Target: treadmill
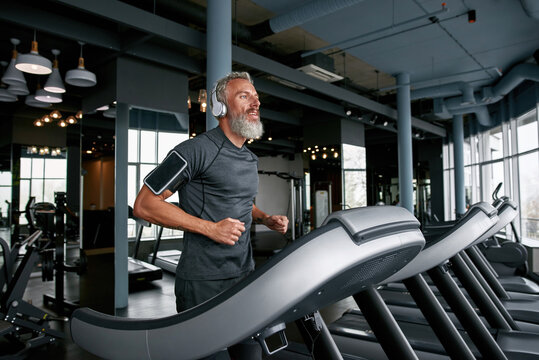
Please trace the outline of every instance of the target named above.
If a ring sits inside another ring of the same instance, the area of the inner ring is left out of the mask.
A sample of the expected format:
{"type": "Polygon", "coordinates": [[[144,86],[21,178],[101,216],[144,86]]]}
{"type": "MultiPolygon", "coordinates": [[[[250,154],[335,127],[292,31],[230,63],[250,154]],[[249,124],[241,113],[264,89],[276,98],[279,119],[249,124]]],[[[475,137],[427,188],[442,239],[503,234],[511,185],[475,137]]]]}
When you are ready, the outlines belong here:
{"type": "Polygon", "coordinates": [[[162,279],[162,269],[154,265],[148,263],[141,260],[137,259],[139,248],[143,230],[144,227],[150,227],[151,225],[148,221],[135,217],[131,206],[129,206],[129,217],[137,222],[138,228],[132,257],[128,257],[128,266],[129,284],[134,285],[146,282],[162,279]]]}
{"type": "MultiPolygon", "coordinates": [[[[421,310],[413,314],[407,309],[401,313],[396,305],[391,308],[401,328],[416,351],[423,354],[431,353],[424,358],[435,359],[445,355],[455,359],[475,359],[478,355],[485,359],[532,359],[539,358],[539,334],[515,331],[512,324],[505,322],[501,313],[493,320],[494,314],[481,311],[487,321],[495,330],[488,329],[464,296],[449,273],[447,260],[451,259],[452,265],[459,274],[461,266],[460,251],[484,239],[484,235],[497,221],[496,210],[487,203],[480,203],[473,206],[461,220],[446,235],[433,242],[427,244],[423,251],[399,272],[388,278],[387,282],[403,281],[411,295],[421,310]],[[427,271],[459,320],[458,326],[466,331],[457,331],[454,323],[445,312],[420,273],[427,271]],[[493,321],[498,321],[495,327],[491,325],[493,321]]],[[[376,359],[381,358],[379,354],[366,354],[365,349],[372,349],[376,341],[364,320],[368,313],[347,312],[340,319],[329,325],[329,329],[339,347],[344,353],[376,359]]],[[[468,278],[458,275],[462,282],[467,282],[468,278]]]]}
{"type": "Polygon", "coordinates": [[[148,261],[153,265],[157,266],[162,269],[168,272],[175,274],[178,263],[181,256],[182,251],[175,249],[167,250],[163,250],[159,251],[162,234],[164,229],[163,227],[159,227],[158,234],[155,245],[153,254],[148,254],[148,261]]]}
{"type": "MultiPolygon", "coordinates": [[[[507,291],[488,265],[482,254],[477,248],[477,243],[464,251],[471,262],[470,267],[474,272],[477,267],[476,278],[484,278],[484,283],[482,286],[493,293],[500,301],[505,308],[521,329],[528,331],[539,333],[539,297],[533,294],[507,291]]],[[[405,292],[404,284],[398,284],[392,283],[385,286],[383,291],[383,295],[389,303],[398,305],[415,307],[415,303],[405,292]],[[392,293],[389,291],[397,291],[392,293]]],[[[516,209],[513,203],[509,201],[505,201],[505,203],[498,207],[498,213],[499,221],[482,237],[487,239],[495,235],[498,231],[506,226],[511,222],[515,215],[516,209]]],[[[438,289],[433,289],[434,293],[438,293],[438,289]]],[[[468,296],[467,291],[462,291],[468,296]]],[[[446,304],[441,299],[442,304],[446,304]]]]}
{"type": "Polygon", "coordinates": [[[295,322],[312,357],[318,359],[343,359],[335,344],[318,310],[353,294],[362,300],[361,304],[371,314],[378,315],[382,321],[372,324],[376,335],[390,358],[407,359],[416,358],[409,344],[398,330],[386,332],[377,324],[390,325],[390,316],[377,306],[369,308],[372,285],[378,284],[410,262],[424,246],[424,239],[419,229],[419,222],[405,209],[391,206],[383,207],[378,206],[345,210],[331,214],[323,225],[290,244],[237,284],[205,302],[181,313],[158,319],[139,319],[115,317],[84,308],[76,310],[71,316],[70,331],[73,341],[84,349],[102,358],[113,359],[196,359],[207,356],[249,337],[257,339],[267,357],[276,353],[289,345],[284,332],[287,323],[295,322]],[[265,340],[271,336],[280,342],[274,347],[265,340]]]}

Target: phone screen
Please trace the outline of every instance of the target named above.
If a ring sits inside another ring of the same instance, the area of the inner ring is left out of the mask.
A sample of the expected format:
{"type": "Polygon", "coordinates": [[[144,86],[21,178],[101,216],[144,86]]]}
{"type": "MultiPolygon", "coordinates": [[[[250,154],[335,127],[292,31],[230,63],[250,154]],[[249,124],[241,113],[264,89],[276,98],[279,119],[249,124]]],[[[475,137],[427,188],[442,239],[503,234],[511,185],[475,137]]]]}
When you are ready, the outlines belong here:
{"type": "Polygon", "coordinates": [[[173,149],[161,163],[145,177],[144,182],[154,194],[159,195],[170,186],[170,185],[187,166],[186,160],[178,153],[173,149]]]}

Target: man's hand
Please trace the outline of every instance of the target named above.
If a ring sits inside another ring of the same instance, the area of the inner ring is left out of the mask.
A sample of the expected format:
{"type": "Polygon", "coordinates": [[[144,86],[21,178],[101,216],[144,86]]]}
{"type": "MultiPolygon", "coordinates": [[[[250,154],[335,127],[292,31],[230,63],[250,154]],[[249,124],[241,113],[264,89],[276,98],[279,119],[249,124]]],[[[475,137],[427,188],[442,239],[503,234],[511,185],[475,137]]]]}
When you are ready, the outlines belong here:
{"type": "Polygon", "coordinates": [[[272,215],[263,219],[263,224],[264,224],[270,229],[278,232],[282,234],[285,234],[287,230],[289,221],[287,217],[282,215],[272,215]]]}
{"type": "Polygon", "coordinates": [[[234,245],[238,241],[240,236],[245,230],[244,223],[236,219],[226,218],[213,224],[212,228],[208,236],[210,238],[218,243],[230,245],[234,245]]]}

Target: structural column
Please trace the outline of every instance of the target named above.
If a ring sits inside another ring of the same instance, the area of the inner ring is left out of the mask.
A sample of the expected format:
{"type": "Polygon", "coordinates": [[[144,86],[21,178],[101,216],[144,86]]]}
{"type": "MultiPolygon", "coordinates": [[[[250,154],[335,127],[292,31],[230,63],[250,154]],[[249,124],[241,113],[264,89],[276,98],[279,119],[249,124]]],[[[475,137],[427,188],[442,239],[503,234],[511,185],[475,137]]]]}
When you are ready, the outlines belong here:
{"type": "Polygon", "coordinates": [[[464,157],[463,153],[464,145],[463,116],[461,115],[454,115],[452,124],[453,128],[453,136],[454,170],[455,192],[456,217],[458,218],[463,215],[466,211],[464,176],[464,157]]]}
{"type": "Polygon", "coordinates": [[[232,70],[232,27],[231,0],[208,0],[207,6],[207,85],[208,105],[206,115],[206,131],[218,126],[218,121],[211,115],[211,111],[209,107],[209,102],[211,95],[211,91],[216,81],[220,78],[224,76],[232,70]]]}
{"type": "Polygon", "coordinates": [[[116,107],[117,112],[115,134],[115,184],[114,195],[115,199],[114,216],[115,228],[114,226],[115,266],[115,309],[124,308],[128,305],[128,240],[127,230],[128,210],[126,204],[128,204],[127,188],[128,178],[128,139],[129,117],[129,105],[124,103],[119,102],[116,107]]]}
{"type": "Polygon", "coordinates": [[[407,209],[413,214],[413,170],[412,137],[411,117],[410,94],[410,77],[408,73],[402,73],[397,75],[397,84],[398,88],[397,92],[398,120],[398,160],[399,182],[399,192],[401,206],[407,209]]]}

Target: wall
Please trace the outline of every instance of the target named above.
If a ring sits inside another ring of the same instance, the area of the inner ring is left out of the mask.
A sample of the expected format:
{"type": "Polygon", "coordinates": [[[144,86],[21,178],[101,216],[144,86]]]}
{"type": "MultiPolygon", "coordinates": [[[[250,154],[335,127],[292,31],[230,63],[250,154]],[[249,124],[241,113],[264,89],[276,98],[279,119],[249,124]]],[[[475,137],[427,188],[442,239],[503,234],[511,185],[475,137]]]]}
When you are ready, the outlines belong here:
{"type": "Polygon", "coordinates": [[[82,167],[86,172],[83,178],[84,185],[83,188],[84,193],[83,202],[83,210],[104,210],[110,207],[114,207],[114,158],[110,157],[104,157],[97,159],[82,161],[82,167]]]}

